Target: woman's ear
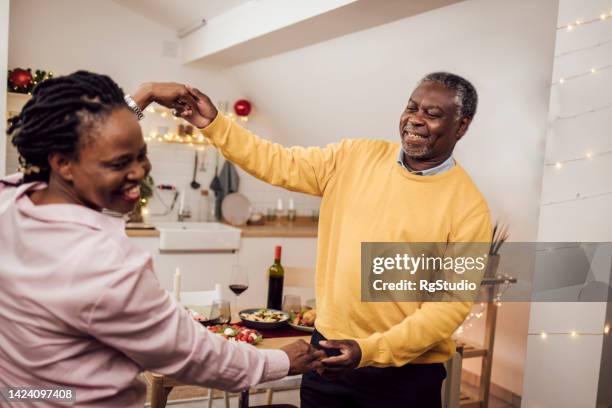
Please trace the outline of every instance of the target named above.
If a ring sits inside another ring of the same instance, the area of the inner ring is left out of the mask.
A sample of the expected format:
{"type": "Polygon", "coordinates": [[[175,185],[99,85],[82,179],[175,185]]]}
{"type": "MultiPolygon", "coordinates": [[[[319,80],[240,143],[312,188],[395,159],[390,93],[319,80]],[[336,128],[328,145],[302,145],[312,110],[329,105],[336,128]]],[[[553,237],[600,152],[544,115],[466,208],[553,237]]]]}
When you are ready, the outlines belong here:
{"type": "Polygon", "coordinates": [[[74,159],[64,153],[54,152],[48,155],[48,160],[51,170],[59,176],[65,181],[70,183],[74,180],[72,164],[74,159]]]}

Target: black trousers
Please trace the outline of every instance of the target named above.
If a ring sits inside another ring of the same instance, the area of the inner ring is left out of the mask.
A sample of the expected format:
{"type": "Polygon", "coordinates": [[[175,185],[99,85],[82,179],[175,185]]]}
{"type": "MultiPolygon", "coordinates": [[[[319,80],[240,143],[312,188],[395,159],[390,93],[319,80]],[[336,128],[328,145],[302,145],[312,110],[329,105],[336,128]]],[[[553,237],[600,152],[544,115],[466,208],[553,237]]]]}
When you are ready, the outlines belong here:
{"type": "MultiPolygon", "coordinates": [[[[303,375],[300,394],[302,408],[350,408],[377,408],[381,407],[390,408],[396,407],[409,408],[441,408],[441,385],[447,374],[443,364],[439,363],[433,364],[408,364],[401,367],[388,367],[384,368],[368,367],[356,369],[337,380],[327,380],[313,371],[303,375]]],[[[317,348],[319,341],[326,339],[315,330],[311,342],[317,348]]]]}

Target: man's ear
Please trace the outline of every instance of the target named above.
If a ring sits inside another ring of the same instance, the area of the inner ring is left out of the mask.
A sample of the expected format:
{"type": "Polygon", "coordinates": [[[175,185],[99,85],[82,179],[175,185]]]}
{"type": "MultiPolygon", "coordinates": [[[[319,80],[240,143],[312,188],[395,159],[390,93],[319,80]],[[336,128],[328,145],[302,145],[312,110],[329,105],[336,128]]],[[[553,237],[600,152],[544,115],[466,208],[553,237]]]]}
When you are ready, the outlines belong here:
{"type": "Polygon", "coordinates": [[[460,121],[459,127],[457,132],[456,139],[457,141],[461,139],[463,137],[467,130],[471,122],[471,118],[465,117],[463,117],[460,121]]]}
{"type": "Polygon", "coordinates": [[[54,152],[48,155],[48,160],[49,164],[53,172],[57,174],[62,179],[67,182],[71,183],[74,179],[72,165],[74,159],[64,153],[54,152]]]}

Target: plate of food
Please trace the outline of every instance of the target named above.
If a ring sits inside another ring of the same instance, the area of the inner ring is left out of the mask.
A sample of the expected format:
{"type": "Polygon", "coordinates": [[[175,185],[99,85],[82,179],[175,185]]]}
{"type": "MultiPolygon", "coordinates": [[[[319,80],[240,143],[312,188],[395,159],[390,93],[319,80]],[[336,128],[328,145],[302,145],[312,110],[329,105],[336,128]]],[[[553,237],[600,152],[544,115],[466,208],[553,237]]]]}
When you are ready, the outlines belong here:
{"type": "Polygon", "coordinates": [[[316,318],[316,309],[305,307],[299,312],[291,312],[290,315],[289,325],[294,328],[298,330],[309,332],[314,332],[315,327],[314,326],[316,318]]]}
{"type": "Polygon", "coordinates": [[[218,334],[227,339],[231,341],[236,341],[243,342],[251,344],[257,344],[263,340],[263,336],[256,330],[251,329],[244,327],[236,325],[226,324],[217,324],[219,325],[208,326],[208,330],[214,333],[218,334]]]}
{"type": "Polygon", "coordinates": [[[256,309],[247,309],[239,312],[239,317],[245,326],[256,329],[274,329],[285,325],[289,319],[289,314],[285,312],[273,309],[260,308],[256,309]]]}

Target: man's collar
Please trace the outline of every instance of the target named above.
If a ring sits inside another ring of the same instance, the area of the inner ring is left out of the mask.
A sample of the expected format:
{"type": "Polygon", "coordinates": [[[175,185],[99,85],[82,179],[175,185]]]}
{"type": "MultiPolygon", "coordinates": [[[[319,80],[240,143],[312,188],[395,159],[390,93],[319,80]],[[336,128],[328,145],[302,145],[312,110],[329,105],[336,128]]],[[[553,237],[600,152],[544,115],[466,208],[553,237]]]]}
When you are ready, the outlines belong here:
{"type": "Polygon", "coordinates": [[[455,164],[455,162],[452,155],[441,164],[432,168],[427,169],[419,171],[418,170],[414,170],[407,166],[404,161],[404,151],[400,146],[397,162],[399,165],[411,173],[417,175],[428,176],[438,174],[446,171],[451,169],[455,164]]]}

